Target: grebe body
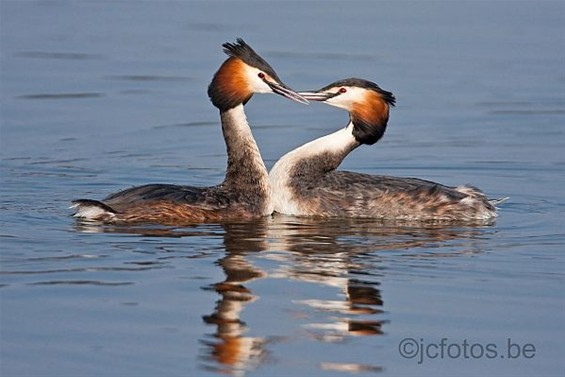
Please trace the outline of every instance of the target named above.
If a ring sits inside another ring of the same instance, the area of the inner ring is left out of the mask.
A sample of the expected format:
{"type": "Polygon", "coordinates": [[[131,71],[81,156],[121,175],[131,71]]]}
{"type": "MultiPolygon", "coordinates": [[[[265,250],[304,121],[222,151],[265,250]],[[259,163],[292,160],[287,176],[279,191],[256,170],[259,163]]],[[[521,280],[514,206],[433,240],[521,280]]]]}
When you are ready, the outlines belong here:
{"type": "Polygon", "coordinates": [[[220,185],[209,187],[199,187],[165,184],[151,184],[127,189],[111,195],[101,201],[82,199],[74,201],[75,217],[88,220],[118,223],[147,222],[175,224],[236,219],[255,218],[271,214],[273,210],[271,198],[272,192],[267,171],[245,115],[244,106],[254,93],[275,93],[302,103],[309,102],[281,82],[271,66],[240,38],[235,44],[227,43],[223,45],[224,51],[229,57],[216,72],[208,89],[208,94],[213,105],[219,109],[223,135],[226,143],[228,159],[225,179],[220,185]]]}
{"type": "Polygon", "coordinates": [[[387,220],[428,221],[488,221],[496,216],[496,204],[501,200],[489,200],[481,190],[469,185],[450,187],[423,179],[373,175],[337,170],[344,158],[361,144],[373,145],[382,137],[387,127],[390,107],[395,106],[395,97],[375,84],[365,80],[352,78],[338,81],[314,92],[298,92],[309,100],[319,101],[347,110],[349,114],[349,122],[345,128],[305,144],[283,156],[271,169],[270,176],[273,192],[274,211],[284,214],[300,216],[377,218],[387,220]]]}

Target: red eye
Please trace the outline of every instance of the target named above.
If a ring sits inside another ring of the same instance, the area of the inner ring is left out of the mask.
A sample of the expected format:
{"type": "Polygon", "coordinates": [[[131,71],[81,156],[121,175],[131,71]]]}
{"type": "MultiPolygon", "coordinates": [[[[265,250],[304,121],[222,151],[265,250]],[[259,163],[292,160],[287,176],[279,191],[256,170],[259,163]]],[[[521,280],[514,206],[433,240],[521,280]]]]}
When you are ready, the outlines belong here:
{"type": "Polygon", "coordinates": [[[342,87],[342,88],[339,89],[339,93],[342,94],[347,92],[347,89],[342,87]]]}
{"type": "Polygon", "coordinates": [[[259,72],[258,75],[259,78],[263,79],[265,78],[265,74],[263,72],[259,72]]]}

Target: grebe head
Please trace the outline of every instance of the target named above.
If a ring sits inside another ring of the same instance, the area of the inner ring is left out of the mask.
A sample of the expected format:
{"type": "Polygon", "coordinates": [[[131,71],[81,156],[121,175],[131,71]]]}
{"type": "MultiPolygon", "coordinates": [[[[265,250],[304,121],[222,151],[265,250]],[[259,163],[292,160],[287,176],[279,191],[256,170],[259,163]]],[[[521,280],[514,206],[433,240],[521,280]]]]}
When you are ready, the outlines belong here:
{"type": "Polygon", "coordinates": [[[349,78],[334,82],[316,91],[306,92],[299,92],[304,98],[314,101],[320,101],[332,106],[344,109],[348,111],[350,115],[350,119],[353,124],[353,135],[359,143],[373,145],[384,135],[389,117],[389,111],[390,107],[395,105],[396,100],[393,94],[380,88],[377,84],[367,80],[355,78],[349,78]]]}
{"type": "Polygon", "coordinates": [[[247,44],[239,37],[235,43],[223,43],[224,52],[230,56],[221,66],[214,76],[208,88],[208,94],[213,104],[221,110],[227,110],[239,105],[244,104],[251,98],[254,93],[275,93],[301,103],[308,104],[307,100],[282,82],[272,67],[247,44]]]}

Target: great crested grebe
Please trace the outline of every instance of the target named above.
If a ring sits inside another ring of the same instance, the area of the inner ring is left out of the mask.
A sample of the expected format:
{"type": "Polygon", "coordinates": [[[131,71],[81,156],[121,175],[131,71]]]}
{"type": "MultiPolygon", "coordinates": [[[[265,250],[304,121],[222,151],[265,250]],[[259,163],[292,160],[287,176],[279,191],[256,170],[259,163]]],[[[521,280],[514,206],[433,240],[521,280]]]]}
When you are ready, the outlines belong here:
{"type": "Polygon", "coordinates": [[[381,219],[419,221],[435,220],[442,221],[484,221],[496,217],[495,205],[503,200],[488,200],[484,193],[472,186],[449,187],[433,182],[420,179],[372,175],[336,170],[342,161],[349,153],[362,144],[372,145],[382,137],[387,127],[390,107],[395,105],[395,96],[372,82],[362,79],[350,78],[335,82],[315,92],[298,92],[308,100],[321,101],[329,105],[349,111],[349,122],[345,128],[305,144],[288,153],[278,160],[270,172],[275,212],[299,216],[377,218],[381,219]]]}
{"type": "Polygon", "coordinates": [[[209,187],[200,187],[166,184],[151,184],[127,189],[111,195],[100,201],[85,199],[73,201],[74,216],[83,219],[107,222],[126,222],[187,223],[239,218],[255,218],[272,214],[273,209],[271,202],[271,188],[267,171],[245,115],[244,106],[254,93],[275,93],[301,103],[309,103],[304,98],[282,83],[272,67],[239,37],[236,43],[223,43],[224,51],[229,57],[216,72],[208,89],[208,94],[213,105],[219,109],[223,134],[227,148],[227,169],[224,181],[220,185],[209,187]]]}

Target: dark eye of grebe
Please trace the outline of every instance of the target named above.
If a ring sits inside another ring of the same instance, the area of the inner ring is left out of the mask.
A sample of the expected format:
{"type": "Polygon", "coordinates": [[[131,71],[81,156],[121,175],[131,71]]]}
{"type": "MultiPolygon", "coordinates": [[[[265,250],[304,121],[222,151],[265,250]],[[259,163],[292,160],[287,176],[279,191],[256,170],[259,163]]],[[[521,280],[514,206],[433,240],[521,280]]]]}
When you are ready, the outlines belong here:
{"type": "Polygon", "coordinates": [[[258,75],[259,78],[263,79],[265,78],[265,74],[263,72],[259,72],[258,75]]]}
{"type": "Polygon", "coordinates": [[[339,89],[339,93],[342,94],[347,92],[347,89],[342,87],[342,88],[339,89]]]}

